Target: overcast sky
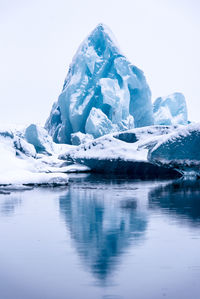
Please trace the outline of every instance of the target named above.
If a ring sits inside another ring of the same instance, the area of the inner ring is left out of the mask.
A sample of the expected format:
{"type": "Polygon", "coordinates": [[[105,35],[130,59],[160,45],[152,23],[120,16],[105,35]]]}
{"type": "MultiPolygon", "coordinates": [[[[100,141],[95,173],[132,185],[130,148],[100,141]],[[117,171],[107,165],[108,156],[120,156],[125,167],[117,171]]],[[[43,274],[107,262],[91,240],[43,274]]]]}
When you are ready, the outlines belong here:
{"type": "Polygon", "coordinates": [[[110,27],[117,39],[123,52],[131,62],[143,70],[151,89],[153,101],[158,96],[164,96],[176,91],[183,92],[187,101],[190,119],[196,121],[200,120],[200,0],[194,0],[77,0],[17,0],[0,0],[0,104],[0,123],[44,123],[49,114],[52,105],[60,93],[70,63],[74,54],[82,40],[90,33],[98,23],[102,22],[110,27]]]}

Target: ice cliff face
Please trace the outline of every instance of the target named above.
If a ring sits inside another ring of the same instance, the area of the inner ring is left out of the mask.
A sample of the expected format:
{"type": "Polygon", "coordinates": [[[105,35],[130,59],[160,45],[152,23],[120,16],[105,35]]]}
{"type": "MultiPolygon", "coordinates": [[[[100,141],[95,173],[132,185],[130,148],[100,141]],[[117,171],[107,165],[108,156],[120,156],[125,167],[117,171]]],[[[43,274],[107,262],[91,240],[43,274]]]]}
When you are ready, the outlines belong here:
{"type": "Polygon", "coordinates": [[[46,128],[56,143],[71,143],[71,134],[78,132],[92,134],[95,138],[110,132],[129,129],[136,127],[148,126],[153,124],[153,116],[150,90],[142,71],[130,63],[120,51],[109,29],[104,24],[99,24],[89,36],[83,41],[74,57],[65,80],[62,92],[59,97],[57,103],[54,103],[51,113],[46,123],[46,128]]]}

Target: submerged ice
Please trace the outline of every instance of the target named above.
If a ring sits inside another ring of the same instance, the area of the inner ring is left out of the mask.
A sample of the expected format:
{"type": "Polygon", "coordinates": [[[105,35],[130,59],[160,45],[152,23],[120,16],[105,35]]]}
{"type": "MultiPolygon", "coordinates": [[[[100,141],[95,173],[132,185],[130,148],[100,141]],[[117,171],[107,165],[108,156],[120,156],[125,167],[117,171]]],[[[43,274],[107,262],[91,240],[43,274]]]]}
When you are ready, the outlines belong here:
{"type": "Polygon", "coordinates": [[[71,143],[71,134],[78,132],[89,134],[98,137],[107,133],[122,130],[151,125],[153,124],[153,116],[150,90],[142,71],[135,66],[131,64],[119,49],[112,34],[105,25],[99,24],[87,38],[83,41],[74,57],[65,80],[62,92],[59,97],[57,103],[54,103],[51,113],[46,123],[46,128],[56,143],[71,143]]]}

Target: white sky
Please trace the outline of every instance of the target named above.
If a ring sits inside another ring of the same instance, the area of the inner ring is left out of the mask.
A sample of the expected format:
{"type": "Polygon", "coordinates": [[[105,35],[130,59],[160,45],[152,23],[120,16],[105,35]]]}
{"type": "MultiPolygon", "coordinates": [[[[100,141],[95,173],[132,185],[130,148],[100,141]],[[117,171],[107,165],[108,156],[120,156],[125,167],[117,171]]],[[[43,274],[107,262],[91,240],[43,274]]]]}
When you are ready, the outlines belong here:
{"type": "Polygon", "coordinates": [[[123,52],[131,62],[143,70],[152,91],[152,99],[178,91],[183,92],[187,101],[190,120],[199,121],[200,106],[200,0],[68,0],[0,0],[0,117],[0,123],[25,123],[36,122],[44,123],[49,114],[52,105],[60,93],[70,63],[74,54],[82,40],[89,34],[98,23],[102,22],[110,27],[117,39],[123,52]]]}

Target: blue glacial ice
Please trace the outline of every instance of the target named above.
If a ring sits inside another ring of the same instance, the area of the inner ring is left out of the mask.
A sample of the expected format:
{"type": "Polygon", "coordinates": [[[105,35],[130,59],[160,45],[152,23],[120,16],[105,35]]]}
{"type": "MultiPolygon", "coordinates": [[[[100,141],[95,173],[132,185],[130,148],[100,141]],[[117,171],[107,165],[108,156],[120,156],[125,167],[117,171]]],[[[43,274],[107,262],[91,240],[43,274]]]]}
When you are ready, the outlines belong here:
{"type": "Polygon", "coordinates": [[[153,109],[151,101],[151,92],[142,71],[130,63],[125,56],[121,53],[113,36],[109,29],[104,24],[99,24],[83,42],[80,46],[72,61],[61,93],[57,102],[53,105],[51,113],[46,123],[45,127],[56,143],[71,143],[71,134],[78,132],[93,134],[94,137],[98,137],[107,133],[122,130],[151,125],[153,124],[153,109]],[[97,119],[97,123],[94,129],[94,124],[97,119]]]}
{"type": "Polygon", "coordinates": [[[85,127],[86,132],[94,136],[94,138],[97,138],[101,136],[109,133],[112,132],[113,128],[113,124],[112,123],[107,116],[103,113],[101,109],[98,109],[93,107],[91,110],[86,122],[85,127]]]}
{"type": "Polygon", "coordinates": [[[53,147],[53,142],[51,137],[44,128],[39,126],[35,124],[32,124],[28,126],[25,131],[25,137],[26,141],[34,146],[37,153],[44,153],[49,154],[54,150],[53,147]]]}
{"type": "Polygon", "coordinates": [[[177,92],[165,97],[160,97],[156,99],[153,105],[154,120],[156,125],[176,125],[180,124],[181,125],[185,125],[188,123],[187,108],[186,101],[184,95],[181,93],[177,92]]]}

